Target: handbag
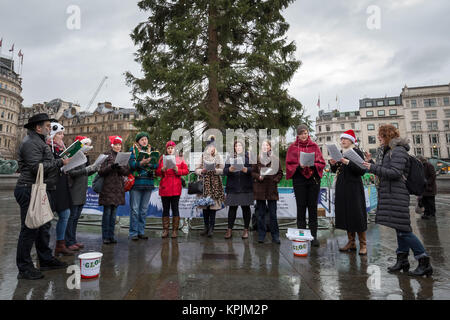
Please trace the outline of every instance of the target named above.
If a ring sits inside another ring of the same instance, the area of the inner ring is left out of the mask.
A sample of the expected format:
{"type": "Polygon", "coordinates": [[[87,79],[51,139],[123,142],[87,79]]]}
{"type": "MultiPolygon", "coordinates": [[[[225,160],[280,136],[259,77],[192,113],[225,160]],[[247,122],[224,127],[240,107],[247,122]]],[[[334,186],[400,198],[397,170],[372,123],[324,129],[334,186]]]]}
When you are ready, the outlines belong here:
{"type": "Polygon", "coordinates": [[[124,191],[127,192],[131,190],[134,185],[135,181],[135,178],[133,174],[129,174],[125,179],[124,187],[124,191]]]}
{"type": "Polygon", "coordinates": [[[203,194],[203,180],[199,180],[195,182],[193,182],[188,184],[188,194],[203,194]]]}
{"type": "Polygon", "coordinates": [[[101,177],[98,173],[93,180],[92,183],[92,187],[93,191],[97,193],[98,195],[102,190],[104,182],[104,177],[101,177]]]}
{"type": "Polygon", "coordinates": [[[26,217],[25,221],[25,225],[30,229],[36,229],[47,223],[53,219],[54,217],[49,201],[46,189],[46,185],[43,181],[44,173],[43,164],[40,162],[35,184],[32,185],[30,203],[28,208],[26,217]]]}

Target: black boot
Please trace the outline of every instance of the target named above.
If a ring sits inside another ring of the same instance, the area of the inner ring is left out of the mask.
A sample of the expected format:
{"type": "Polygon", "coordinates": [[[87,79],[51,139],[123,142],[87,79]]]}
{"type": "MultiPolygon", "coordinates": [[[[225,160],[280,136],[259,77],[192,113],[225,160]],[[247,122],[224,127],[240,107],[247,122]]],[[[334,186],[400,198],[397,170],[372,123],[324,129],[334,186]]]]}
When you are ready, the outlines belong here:
{"type": "Polygon", "coordinates": [[[314,228],[309,229],[311,230],[311,234],[313,237],[314,238],[311,242],[311,246],[315,247],[319,247],[320,246],[320,242],[317,239],[317,230],[318,229],[314,228]]]}
{"type": "Polygon", "coordinates": [[[199,234],[202,236],[206,236],[208,233],[209,226],[205,225],[203,231],[199,234]]]}
{"type": "Polygon", "coordinates": [[[418,263],[419,261],[419,263],[417,267],[414,271],[410,272],[409,271],[409,275],[414,276],[421,276],[425,275],[428,277],[432,275],[433,271],[432,267],[430,263],[430,258],[426,256],[426,257],[419,258],[418,263]]]}
{"type": "Polygon", "coordinates": [[[410,265],[408,259],[408,253],[398,253],[397,256],[397,261],[395,265],[390,267],[388,267],[388,271],[391,272],[396,272],[402,270],[404,271],[402,272],[408,272],[410,267],[410,265]]]}

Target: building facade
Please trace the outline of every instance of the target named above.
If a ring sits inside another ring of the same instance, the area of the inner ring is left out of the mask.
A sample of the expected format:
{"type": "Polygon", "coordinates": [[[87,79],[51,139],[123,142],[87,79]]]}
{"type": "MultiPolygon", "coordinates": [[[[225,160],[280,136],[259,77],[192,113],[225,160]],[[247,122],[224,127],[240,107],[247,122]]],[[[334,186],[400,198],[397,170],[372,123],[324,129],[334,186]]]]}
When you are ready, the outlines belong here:
{"type": "Polygon", "coordinates": [[[21,95],[22,91],[22,80],[17,73],[14,72],[14,61],[8,58],[0,57],[0,157],[7,159],[16,159],[16,148],[18,140],[18,135],[19,131],[18,126],[18,121],[23,99],[21,95]]]}
{"type": "Polygon", "coordinates": [[[395,97],[373,98],[364,98],[359,101],[360,106],[361,124],[360,148],[370,153],[375,157],[377,148],[379,145],[379,141],[377,141],[378,130],[381,125],[386,124],[391,124],[398,128],[401,136],[405,136],[405,132],[404,109],[402,105],[402,101],[401,96],[393,96],[395,97]]]}
{"type": "Polygon", "coordinates": [[[327,112],[320,110],[316,122],[316,142],[321,150],[326,160],[328,157],[328,153],[326,145],[328,143],[335,143],[340,149],[340,135],[345,131],[352,129],[355,133],[358,141],[360,138],[360,111],[339,112],[338,110],[327,112]]]}
{"type": "Polygon", "coordinates": [[[415,87],[408,88],[406,85],[401,92],[405,114],[406,136],[411,140],[411,153],[415,155],[422,155],[427,158],[434,157],[445,159],[450,159],[450,84],[446,85],[415,87]]]}

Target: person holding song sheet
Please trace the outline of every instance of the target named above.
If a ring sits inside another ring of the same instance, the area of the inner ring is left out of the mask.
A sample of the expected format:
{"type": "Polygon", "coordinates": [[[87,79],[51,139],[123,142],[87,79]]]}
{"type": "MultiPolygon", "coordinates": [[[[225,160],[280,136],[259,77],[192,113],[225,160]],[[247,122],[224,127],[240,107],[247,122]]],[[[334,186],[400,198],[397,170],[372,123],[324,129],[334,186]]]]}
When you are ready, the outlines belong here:
{"type": "Polygon", "coordinates": [[[150,138],[148,132],[141,132],[136,135],[134,144],[130,149],[131,155],[129,159],[129,167],[135,179],[134,185],[129,192],[130,200],[130,218],[129,237],[134,241],[141,239],[147,240],[148,238],[145,234],[145,224],[147,212],[151,194],[154,188],[154,171],[157,167],[157,164],[150,163],[151,159],[150,155],[151,151],[151,147],[149,143],[150,138]]]}
{"type": "Polygon", "coordinates": [[[189,174],[188,166],[182,158],[176,156],[175,149],[176,144],[172,141],[168,141],[166,144],[166,154],[160,157],[158,167],[156,171],[156,175],[162,177],[159,186],[159,194],[161,197],[163,208],[162,220],[163,228],[162,238],[167,238],[169,234],[170,220],[170,209],[172,209],[172,238],[177,238],[177,233],[178,231],[180,218],[179,213],[179,202],[182,191],[182,176],[189,174]]]}
{"type": "MultiPolygon", "coordinates": [[[[345,252],[356,250],[356,232],[360,243],[359,255],[367,255],[366,243],[367,215],[364,189],[361,177],[365,174],[365,168],[362,168],[352,161],[344,157],[337,161],[333,159],[329,160],[332,172],[336,173],[335,180],[336,191],[335,192],[335,227],[347,231],[348,241],[346,245],[338,250],[345,252]]],[[[352,148],[363,161],[364,156],[358,148],[355,148],[357,141],[353,130],[349,130],[340,135],[342,149],[340,153],[344,154],[352,148]]]]}
{"type": "Polygon", "coordinates": [[[238,140],[234,142],[234,152],[229,158],[222,173],[227,176],[226,189],[225,206],[229,206],[228,215],[228,228],[224,238],[229,240],[232,236],[232,231],[235,222],[238,206],[241,206],[244,223],[244,230],[242,235],[242,239],[247,239],[249,235],[248,231],[251,218],[251,213],[250,206],[254,204],[253,193],[253,186],[251,173],[252,169],[249,160],[249,155],[244,149],[244,143],[238,140]]]}
{"type": "Polygon", "coordinates": [[[102,164],[99,171],[99,175],[104,178],[103,186],[99,196],[98,204],[104,207],[102,221],[102,235],[103,243],[106,244],[117,243],[114,237],[114,232],[117,207],[125,204],[124,178],[130,173],[128,167],[119,166],[115,161],[118,154],[122,148],[122,138],[119,136],[109,136],[111,150],[105,153],[108,157],[102,164]]]}
{"type": "Polygon", "coordinates": [[[297,208],[297,227],[300,229],[306,229],[306,208],[308,208],[308,225],[314,240],[310,243],[317,248],[320,245],[317,239],[317,230],[318,226],[317,213],[317,206],[320,187],[320,182],[325,164],[321,151],[316,143],[311,140],[307,126],[302,124],[297,129],[297,137],[294,143],[289,146],[286,157],[286,179],[293,179],[293,185],[297,208]],[[314,163],[310,167],[301,162],[301,152],[306,153],[314,153],[314,163]]]}
{"type": "Polygon", "coordinates": [[[195,173],[203,179],[203,194],[198,194],[197,197],[210,198],[214,201],[214,205],[204,206],[199,206],[197,207],[203,209],[203,213],[205,228],[201,234],[203,236],[207,235],[207,236],[212,238],[215,222],[216,211],[222,209],[225,199],[221,176],[223,172],[224,164],[221,156],[217,151],[215,145],[215,136],[209,136],[205,150],[196,165],[195,173]],[[210,170],[211,165],[213,169],[210,170]]]}

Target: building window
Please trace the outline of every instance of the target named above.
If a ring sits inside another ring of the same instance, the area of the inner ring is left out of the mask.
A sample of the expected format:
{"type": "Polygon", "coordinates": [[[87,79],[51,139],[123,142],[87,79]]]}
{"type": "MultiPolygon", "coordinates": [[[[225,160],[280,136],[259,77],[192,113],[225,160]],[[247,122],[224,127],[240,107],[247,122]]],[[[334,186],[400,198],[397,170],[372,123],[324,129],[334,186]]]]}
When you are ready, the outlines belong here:
{"type": "Polygon", "coordinates": [[[417,101],[415,100],[411,100],[411,108],[416,108],[417,106],[417,101]]]}
{"type": "Polygon", "coordinates": [[[430,144],[435,144],[439,143],[439,134],[429,134],[429,140],[430,144]]]}
{"type": "Polygon", "coordinates": [[[373,149],[369,149],[369,152],[374,160],[376,157],[377,149],[371,148],[373,149]]]}
{"type": "Polygon", "coordinates": [[[318,126],[319,132],[321,132],[321,126],[318,126]]]}
{"type": "Polygon", "coordinates": [[[376,144],[376,140],[375,136],[368,136],[368,143],[371,144],[376,144]]]}
{"type": "Polygon", "coordinates": [[[374,104],[370,101],[366,102],[365,101],[365,106],[368,107],[372,107],[373,105],[374,104]]]}
{"type": "Polygon", "coordinates": [[[444,112],[445,112],[445,116],[446,118],[450,118],[450,109],[445,109],[444,112]]]}
{"type": "Polygon", "coordinates": [[[322,142],[322,137],[319,137],[319,142],[322,142]]]}
{"type": "Polygon", "coordinates": [[[398,123],[391,123],[394,127],[398,129],[399,125],[398,127],[398,123]]]}
{"type": "Polygon", "coordinates": [[[328,125],[326,125],[326,131],[329,132],[330,130],[330,126],[328,125]]]}
{"type": "Polygon", "coordinates": [[[424,99],[424,106],[427,107],[436,106],[436,98],[433,98],[429,99],[424,99]]]}
{"type": "Polygon", "coordinates": [[[367,124],[367,130],[371,131],[374,130],[375,130],[375,125],[373,124],[367,124]]]}
{"type": "Polygon", "coordinates": [[[436,119],[437,117],[437,110],[428,110],[430,111],[426,111],[426,118],[429,119],[436,119]]]}
{"type": "Polygon", "coordinates": [[[447,143],[450,143],[450,133],[447,133],[446,135],[446,139],[447,143]]]}
{"type": "Polygon", "coordinates": [[[345,128],[345,124],[341,124],[341,129],[344,130],[345,128]]]}
{"type": "Polygon", "coordinates": [[[351,123],[351,128],[354,129],[355,129],[355,123],[351,123]]]}
{"type": "Polygon", "coordinates": [[[3,124],[0,124],[0,132],[4,131],[3,130],[3,124]]]}
{"type": "Polygon", "coordinates": [[[432,147],[431,149],[430,147],[430,152],[433,157],[441,158],[440,157],[440,148],[438,147],[432,147]]]}
{"type": "Polygon", "coordinates": [[[414,153],[416,156],[419,155],[423,155],[423,148],[419,148],[421,147],[418,148],[414,148],[414,153]]]}
{"type": "Polygon", "coordinates": [[[327,142],[331,141],[331,137],[329,136],[327,136],[326,139],[327,142]]]}
{"type": "Polygon", "coordinates": [[[366,116],[369,117],[373,117],[374,116],[374,112],[372,111],[366,111],[366,116]]]}
{"type": "Polygon", "coordinates": [[[414,131],[420,131],[421,129],[421,122],[411,122],[411,130],[414,131]]]}
{"type": "Polygon", "coordinates": [[[394,100],[389,100],[388,103],[390,105],[395,105],[396,103],[396,101],[394,100]]]}
{"type": "Polygon", "coordinates": [[[378,110],[378,116],[385,116],[385,110],[378,110]]]}
{"type": "Polygon", "coordinates": [[[438,122],[436,121],[428,121],[427,124],[428,130],[438,130],[438,122]]]}
{"type": "Polygon", "coordinates": [[[422,144],[423,140],[422,139],[422,135],[413,135],[413,143],[416,144],[422,144]]]}
{"type": "Polygon", "coordinates": [[[444,129],[446,130],[450,130],[450,123],[449,123],[450,121],[449,120],[445,120],[443,121],[444,125],[444,129]]]}
{"type": "Polygon", "coordinates": [[[377,106],[384,106],[384,101],[377,101],[377,106]]]}
{"type": "Polygon", "coordinates": [[[413,111],[411,112],[412,120],[419,120],[419,112],[417,111],[413,111]]]}
{"type": "Polygon", "coordinates": [[[397,109],[390,109],[389,111],[389,115],[397,115],[397,109]]]}
{"type": "Polygon", "coordinates": [[[444,97],[443,99],[443,103],[445,106],[449,106],[450,104],[449,97],[444,97]]]}

